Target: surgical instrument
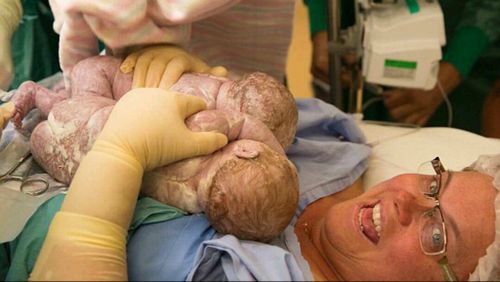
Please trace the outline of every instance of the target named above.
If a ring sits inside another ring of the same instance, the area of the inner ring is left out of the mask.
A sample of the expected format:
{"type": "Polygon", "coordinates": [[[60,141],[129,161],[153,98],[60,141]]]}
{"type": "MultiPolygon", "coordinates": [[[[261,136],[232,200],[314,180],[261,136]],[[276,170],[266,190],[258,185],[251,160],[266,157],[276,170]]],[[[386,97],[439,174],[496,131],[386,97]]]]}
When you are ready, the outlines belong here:
{"type": "Polygon", "coordinates": [[[49,188],[49,184],[48,180],[38,176],[30,176],[32,161],[31,153],[28,151],[23,157],[19,159],[15,165],[4,174],[0,176],[0,184],[11,182],[20,182],[20,191],[24,193],[29,195],[36,196],[40,195],[46,192],[49,188]],[[25,171],[21,176],[12,174],[19,168],[27,161],[29,161],[25,171]]]}

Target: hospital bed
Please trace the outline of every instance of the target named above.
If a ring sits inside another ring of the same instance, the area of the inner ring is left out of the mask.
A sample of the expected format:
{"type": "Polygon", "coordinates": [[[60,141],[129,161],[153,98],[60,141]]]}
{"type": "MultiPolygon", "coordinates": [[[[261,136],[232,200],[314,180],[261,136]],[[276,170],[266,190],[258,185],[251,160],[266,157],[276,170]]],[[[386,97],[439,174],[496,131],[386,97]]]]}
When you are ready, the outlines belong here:
{"type": "MultiPolygon", "coordinates": [[[[325,169],[324,177],[316,175],[302,177],[300,185],[311,185],[311,181],[319,181],[314,186],[321,186],[324,192],[335,193],[346,184],[361,176],[366,190],[377,183],[402,173],[415,172],[420,164],[433,158],[438,155],[449,170],[459,170],[473,162],[480,154],[492,154],[500,152],[500,140],[487,138],[475,134],[452,128],[429,128],[401,127],[388,124],[380,124],[364,121],[357,117],[351,118],[341,112],[330,112],[334,107],[315,99],[299,100],[299,135],[302,139],[302,143],[297,141],[293,151],[287,152],[299,169],[299,174],[303,175],[309,166],[317,165],[319,169],[325,169]],[[358,149],[358,157],[349,159],[353,163],[342,168],[350,171],[350,180],[340,175],[334,176],[340,169],[328,171],[333,163],[350,163],[342,158],[337,160],[338,156],[330,153],[343,150],[345,143],[354,142],[358,149]],[[327,110],[322,122],[314,122],[318,112],[315,106],[327,110]],[[329,156],[324,161],[309,163],[308,156],[315,155],[329,156]],[[358,126],[366,139],[359,135],[358,129],[352,127],[355,123],[358,126]],[[316,151],[309,151],[311,145],[316,151]],[[307,183],[303,183],[304,179],[308,179],[307,183]],[[331,135],[326,137],[325,132],[331,135]]],[[[17,236],[36,209],[46,201],[60,193],[64,193],[64,188],[54,180],[49,178],[51,189],[37,197],[16,191],[16,187],[0,186],[0,226],[5,227],[1,229],[0,242],[6,242],[12,240],[17,236]]],[[[27,137],[15,131],[10,124],[6,129],[0,143],[0,174],[16,160],[18,156],[24,155],[28,147],[27,137]]],[[[28,117],[35,125],[38,119],[35,112],[28,117]]],[[[160,260],[159,256],[150,256],[151,261],[160,260]]],[[[34,171],[43,175],[43,171],[34,171]]]]}

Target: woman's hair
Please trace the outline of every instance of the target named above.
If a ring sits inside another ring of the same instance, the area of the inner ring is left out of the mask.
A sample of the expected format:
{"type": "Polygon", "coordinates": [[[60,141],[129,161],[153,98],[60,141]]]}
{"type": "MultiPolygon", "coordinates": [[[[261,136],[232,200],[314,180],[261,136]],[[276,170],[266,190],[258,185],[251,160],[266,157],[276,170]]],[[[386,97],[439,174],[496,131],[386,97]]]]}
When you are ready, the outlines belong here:
{"type": "MultiPolygon", "coordinates": [[[[486,255],[479,259],[477,267],[469,277],[469,281],[500,281],[500,192],[497,192],[495,200],[495,208],[496,220],[495,224],[496,232],[495,238],[492,244],[486,249],[486,255]]],[[[493,186],[500,191],[500,154],[494,155],[483,155],[478,158],[478,160],[463,170],[471,170],[486,174],[493,177],[493,186]]]]}

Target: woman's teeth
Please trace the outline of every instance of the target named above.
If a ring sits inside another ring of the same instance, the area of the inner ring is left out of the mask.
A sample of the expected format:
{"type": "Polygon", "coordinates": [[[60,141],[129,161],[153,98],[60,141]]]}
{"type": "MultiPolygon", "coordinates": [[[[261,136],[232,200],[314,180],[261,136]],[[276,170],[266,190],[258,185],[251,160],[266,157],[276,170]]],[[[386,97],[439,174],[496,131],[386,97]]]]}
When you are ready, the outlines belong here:
{"type": "Polygon", "coordinates": [[[379,203],[375,205],[373,209],[372,220],[375,226],[375,230],[377,231],[377,235],[380,239],[380,233],[382,229],[381,226],[381,222],[380,217],[381,219],[380,212],[380,203],[379,203]]]}
{"type": "MultiPolygon", "coordinates": [[[[371,227],[375,229],[377,238],[376,239],[377,243],[380,237],[380,233],[382,229],[381,224],[381,220],[380,209],[381,211],[380,203],[378,203],[372,208],[371,222],[373,223],[373,227],[371,226],[365,226],[363,223],[363,218],[364,212],[369,212],[369,207],[365,208],[361,208],[359,211],[358,217],[358,221],[361,231],[366,235],[368,235],[373,232],[368,231],[370,230],[364,230],[371,227]]],[[[367,236],[370,237],[372,236],[367,236]]]]}

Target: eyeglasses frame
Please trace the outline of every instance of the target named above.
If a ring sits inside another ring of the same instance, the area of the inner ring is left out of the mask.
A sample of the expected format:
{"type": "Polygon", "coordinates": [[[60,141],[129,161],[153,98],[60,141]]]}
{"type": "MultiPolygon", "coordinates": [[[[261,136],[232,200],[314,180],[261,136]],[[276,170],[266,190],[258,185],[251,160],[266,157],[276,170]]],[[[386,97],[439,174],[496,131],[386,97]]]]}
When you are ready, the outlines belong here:
{"type": "MultiPolygon", "coordinates": [[[[439,157],[435,157],[431,162],[434,170],[439,178],[438,179],[439,182],[437,191],[433,193],[423,193],[427,197],[434,200],[434,207],[430,211],[437,209],[441,217],[442,221],[442,225],[444,233],[444,247],[442,251],[432,253],[425,251],[421,244],[422,251],[427,255],[433,256],[438,255],[444,255],[438,262],[442,271],[444,277],[446,281],[458,281],[458,280],[454,272],[448,262],[447,253],[447,247],[448,243],[447,238],[447,231],[445,219],[441,210],[439,196],[443,186],[442,182],[443,174],[447,171],[442,164],[439,157]]],[[[428,212],[427,210],[424,214],[428,212]]]]}

